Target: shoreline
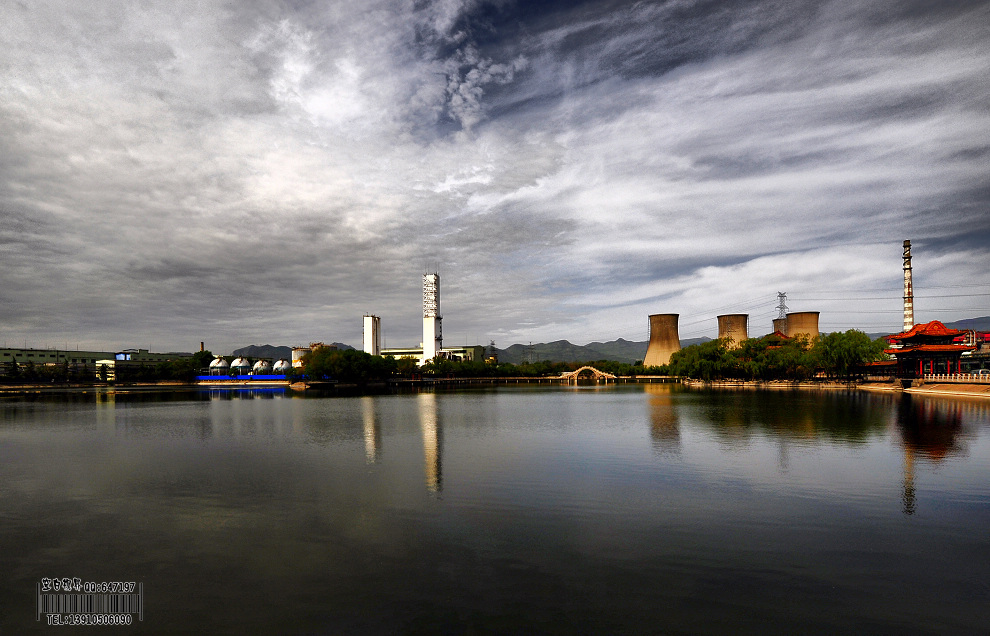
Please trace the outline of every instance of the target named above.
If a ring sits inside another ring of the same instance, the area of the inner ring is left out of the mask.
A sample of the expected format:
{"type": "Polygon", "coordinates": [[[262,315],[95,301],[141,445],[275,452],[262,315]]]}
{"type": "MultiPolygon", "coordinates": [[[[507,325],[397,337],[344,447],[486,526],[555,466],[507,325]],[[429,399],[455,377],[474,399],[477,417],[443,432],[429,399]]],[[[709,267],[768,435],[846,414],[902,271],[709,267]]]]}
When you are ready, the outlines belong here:
{"type": "MultiPolygon", "coordinates": [[[[935,382],[905,388],[898,382],[820,382],[798,381],[706,381],[684,379],[681,383],[671,382],[693,389],[737,389],[781,391],[785,390],[860,391],[894,394],[899,393],[948,397],[970,397],[990,399],[990,384],[944,383],[935,382]]],[[[256,382],[206,383],[161,382],[117,385],[90,385],[86,384],[62,385],[31,384],[27,385],[0,385],[0,396],[9,396],[44,393],[104,391],[121,392],[167,390],[203,390],[218,389],[239,390],[257,388],[283,388],[295,392],[301,392],[302,386],[291,386],[287,383],[256,382]]],[[[419,385],[449,388],[456,385],[491,384],[517,385],[521,383],[554,384],[560,378],[470,378],[421,380],[397,383],[396,387],[419,385]]],[[[645,384],[653,382],[643,380],[630,382],[630,378],[622,378],[620,382],[607,382],[603,384],[645,384]]],[[[358,388],[356,384],[335,386],[349,393],[358,388]]],[[[385,384],[374,387],[379,393],[385,384]]],[[[312,386],[313,389],[328,389],[324,386],[312,386]]]]}
{"type": "Polygon", "coordinates": [[[851,390],[884,393],[907,393],[913,395],[927,395],[947,397],[965,397],[990,398],[990,384],[942,383],[923,384],[906,388],[896,382],[824,382],[820,383],[803,381],[769,381],[765,382],[751,381],[724,381],[710,382],[687,380],[682,383],[691,388],[741,389],[756,390],[851,390]]]}

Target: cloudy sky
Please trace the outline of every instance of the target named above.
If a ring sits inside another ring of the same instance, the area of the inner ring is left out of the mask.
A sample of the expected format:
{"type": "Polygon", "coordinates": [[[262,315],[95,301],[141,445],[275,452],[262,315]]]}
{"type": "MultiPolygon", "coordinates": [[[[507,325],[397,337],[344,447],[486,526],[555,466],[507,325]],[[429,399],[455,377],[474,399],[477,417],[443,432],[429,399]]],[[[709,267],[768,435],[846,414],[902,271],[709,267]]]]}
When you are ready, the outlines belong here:
{"type": "Polygon", "coordinates": [[[647,339],[650,313],[680,313],[682,337],[716,336],[719,313],[750,313],[752,334],[768,331],[780,290],[793,311],[821,311],[822,330],[896,330],[900,324],[901,241],[912,239],[918,319],[947,321],[990,313],[990,3],[945,1],[574,1],[442,0],[334,2],[59,2],[11,0],[0,4],[0,341],[9,346],[194,350],[202,340],[216,353],[253,343],[297,345],[320,339],[360,345],[363,313],[380,314],[387,346],[415,346],[421,339],[421,274],[441,271],[445,344],[647,339]]]}

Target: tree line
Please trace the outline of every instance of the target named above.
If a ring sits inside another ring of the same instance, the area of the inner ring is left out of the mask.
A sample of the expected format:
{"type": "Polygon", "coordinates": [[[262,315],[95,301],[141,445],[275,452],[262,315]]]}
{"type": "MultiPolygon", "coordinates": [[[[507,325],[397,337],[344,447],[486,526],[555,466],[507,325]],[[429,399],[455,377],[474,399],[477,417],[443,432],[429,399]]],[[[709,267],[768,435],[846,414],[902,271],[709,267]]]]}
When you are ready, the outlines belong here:
{"type": "Polygon", "coordinates": [[[718,339],[685,348],[673,354],[667,368],[669,374],[708,381],[727,379],[750,380],[803,380],[815,377],[831,379],[851,379],[862,364],[887,359],[884,349],[889,346],[883,338],[872,340],[861,330],[823,334],[810,343],[805,337],[784,338],[774,334],[742,341],[737,348],[731,348],[728,339],[718,339]]]}
{"type": "MultiPolygon", "coordinates": [[[[288,376],[290,380],[304,375],[309,380],[360,384],[415,377],[450,378],[548,377],[590,366],[618,376],[673,375],[709,381],[724,379],[755,380],[804,380],[812,377],[849,378],[865,363],[885,359],[886,342],[882,338],[872,341],[860,330],[824,334],[812,342],[802,338],[789,339],[774,335],[745,340],[733,349],[728,340],[719,339],[687,347],[673,354],[668,365],[645,367],[640,360],[633,364],[606,360],[579,362],[536,361],[517,364],[480,361],[458,361],[436,358],[419,367],[417,359],[374,356],[358,350],[340,350],[324,346],[310,351],[302,358],[303,370],[293,369],[288,376]]],[[[189,357],[149,365],[121,366],[116,369],[116,382],[193,381],[215,358],[210,351],[200,351],[189,357]]],[[[95,368],[66,362],[53,365],[28,364],[13,363],[0,378],[5,383],[94,383],[108,378],[98,376],[95,368]]]]}

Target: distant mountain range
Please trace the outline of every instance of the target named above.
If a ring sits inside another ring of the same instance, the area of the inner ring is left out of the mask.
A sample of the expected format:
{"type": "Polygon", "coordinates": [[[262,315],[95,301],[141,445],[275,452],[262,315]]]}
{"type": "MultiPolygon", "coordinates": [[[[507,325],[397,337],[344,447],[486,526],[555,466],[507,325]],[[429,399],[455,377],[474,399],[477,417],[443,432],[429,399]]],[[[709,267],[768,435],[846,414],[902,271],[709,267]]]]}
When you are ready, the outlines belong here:
{"type": "MultiPolygon", "coordinates": [[[[649,341],[628,341],[621,338],[611,342],[593,342],[586,345],[575,345],[566,340],[561,340],[549,343],[535,343],[531,345],[515,344],[503,349],[497,349],[499,361],[515,364],[530,361],[576,362],[581,361],[611,360],[631,364],[644,359],[649,341]]],[[[711,338],[702,338],[680,340],[682,347],[709,341],[711,338]]]]}
{"type": "Polygon", "coordinates": [[[954,329],[961,329],[981,331],[990,331],[990,316],[985,316],[944,323],[946,327],[954,329]]]}
{"type": "MultiPolygon", "coordinates": [[[[593,342],[586,345],[576,345],[564,340],[547,343],[535,343],[530,345],[514,344],[504,349],[496,348],[500,362],[516,364],[529,361],[577,362],[582,361],[610,360],[632,364],[644,360],[649,341],[628,341],[620,338],[609,342],[593,342]]],[[[291,359],[291,347],[285,346],[251,345],[233,351],[232,355],[252,358],[283,359],[291,359]]],[[[980,331],[990,331],[990,316],[985,316],[944,323],[947,327],[955,329],[970,329],[980,331]]],[[[680,340],[680,345],[684,347],[709,341],[707,337],[680,340]]],[[[868,333],[872,339],[891,334],[887,332],[868,333]]],[[[354,347],[341,343],[332,343],[340,349],[354,349],[354,347]]]]}
{"type": "MultiPolygon", "coordinates": [[[[261,358],[275,360],[282,359],[291,360],[292,347],[286,346],[275,346],[268,344],[263,345],[251,345],[237,349],[232,352],[232,356],[245,357],[255,359],[261,358]]],[[[341,350],[354,348],[350,346],[342,343],[331,343],[341,350]]]]}

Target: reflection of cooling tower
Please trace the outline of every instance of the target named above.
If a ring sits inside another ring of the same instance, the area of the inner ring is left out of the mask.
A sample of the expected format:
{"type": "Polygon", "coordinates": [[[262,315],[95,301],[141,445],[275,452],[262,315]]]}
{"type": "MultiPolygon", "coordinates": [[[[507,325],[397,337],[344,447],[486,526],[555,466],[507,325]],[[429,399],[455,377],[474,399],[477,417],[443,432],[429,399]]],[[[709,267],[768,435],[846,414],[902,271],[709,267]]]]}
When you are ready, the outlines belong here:
{"type": "Polygon", "coordinates": [[[786,318],[779,318],[773,320],[773,331],[786,335],[787,327],[787,323],[786,318]]]}
{"type": "Polygon", "coordinates": [[[680,350],[678,331],[678,314],[655,314],[649,316],[650,324],[650,338],[647,352],[644,361],[644,366],[658,366],[668,364],[672,353],[680,350]]]}
{"type": "Polygon", "coordinates": [[[748,314],[731,314],[717,316],[719,330],[718,337],[730,339],[729,348],[737,348],[742,341],[748,338],[747,332],[748,314]]]}
{"type": "Polygon", "coordinates": [[[809,341],[816,339],[819,335],[819,312],[795,312],[786,314],[786,330],[785,335],[790,338],[800,335],[805,335],[809,341]]]}

